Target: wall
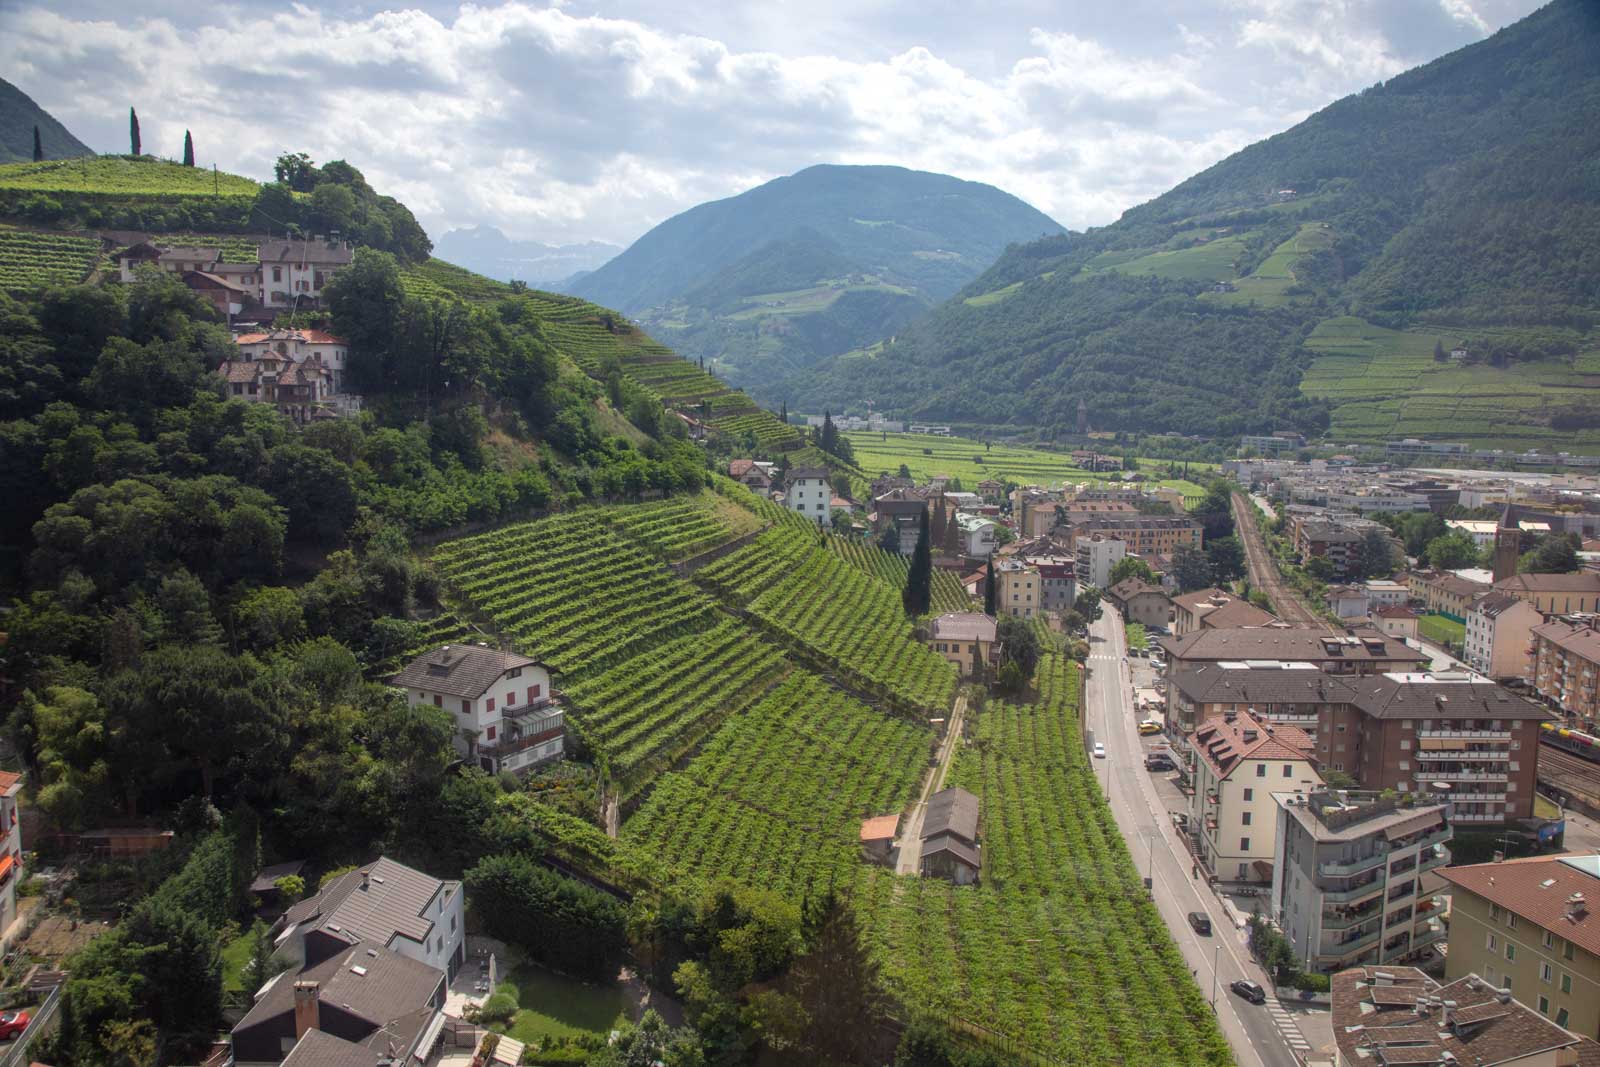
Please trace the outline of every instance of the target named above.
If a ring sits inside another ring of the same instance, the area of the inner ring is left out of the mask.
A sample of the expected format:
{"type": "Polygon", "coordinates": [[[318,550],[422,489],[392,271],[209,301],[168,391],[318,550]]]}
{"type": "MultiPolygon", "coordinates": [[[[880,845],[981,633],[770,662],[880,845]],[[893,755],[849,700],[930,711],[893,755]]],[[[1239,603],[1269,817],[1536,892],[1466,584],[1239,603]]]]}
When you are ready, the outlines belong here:
{"type": "Polygon", "coordinates": [[[1541,996],[1548,1000],[1548,1017],[1554,1020],[1562,1008],[1569,1012],[1567,1028],[1590,1039],[1600,1037],[1600,959],[1573,945],[1573,960],[1565,959],[1565,940],[1552,933],[1552,948],[1544,947],[1545,930],[1521,918],[1514,929],[1507,926],[1512,914],[1503,910],[1497,920],[1489,900],[1452,886],[1453,892],[1446,977],[1450,981],[1472,973],[1500,985],[1509,977],[1514,998],[1537,1011],[1541,996]],[[1541,963],[1550,963],[1552,973],[1550,982],[1541,980],[1541,963]],[[1571,993],[1561,993],[1563,976],[1571,977],[1571,993]],[[1508,962],[1505,957],[1507,945],[1513,946],[1517,959],[1508,962]],[[1487,946],[1490,934],[1495,938],[1493,950],[1487,946]]]}

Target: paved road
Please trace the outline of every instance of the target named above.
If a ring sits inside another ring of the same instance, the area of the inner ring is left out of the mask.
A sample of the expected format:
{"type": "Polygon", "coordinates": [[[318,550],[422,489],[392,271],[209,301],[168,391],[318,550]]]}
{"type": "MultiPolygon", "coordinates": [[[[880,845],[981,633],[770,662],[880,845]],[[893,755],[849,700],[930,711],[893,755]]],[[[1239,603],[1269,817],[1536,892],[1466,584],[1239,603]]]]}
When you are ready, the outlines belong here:
{"type": "Polygon", "coordinates": [[[1293,1067],[1299,1062],[1291,1050],[1291,1039],[1303,1053],[1308,1048],[1289,1015],[1270,994],[1266,1005],[1251,1005],[1227,991],[1229,982],[1245,976],[1271,989],[1264,973],[1250,958],[1242,930],[1236,929],[1216,894],[1192,878],[1192,864],[1143,766],[1143,749],[1137,732],[1125,655],[1125,633],[1120,615],[1108,605],[1091,632],[1090,675],[1086,693],[1088,726],[1109,751],[1106,760],[1092,760],[1140,873],[1152,876],[1155,902],[1204,994],[1211,995],[1215,960],[1216,1004],[1220,1025],[1241,1067],[1293,1067]],[[1214,934],[1206,938],[1194,933],[1185,917],[1195,910],[1209,914],[1214,934]]]}
{"type": "Polygon", "coordinates": [[[1251,587],[1263,590],[1267,595],[1277,615],[1286,622],[1320,628],[1332,628],[1328,624],[1302,602],[1297,593],[1283,579],[1274,562],[1256,525],[1254,512],[1250,509],[1243,494],[1235,490],[1232,494],[1233,510],[1236,530],[1244,550],[1251,587]]]}
{"type": "Polygon", "coordinates": [[[918,801],[902,828],[895,863],[896,874],[917,875],[920,869],[920,847],[922,826],[929,797],[943,788],[956,747],[960,744],[962,727],[967,700],[964,694],[956,698],[945,737],[940,749],[937,762],[926,775],[918,801]]]}

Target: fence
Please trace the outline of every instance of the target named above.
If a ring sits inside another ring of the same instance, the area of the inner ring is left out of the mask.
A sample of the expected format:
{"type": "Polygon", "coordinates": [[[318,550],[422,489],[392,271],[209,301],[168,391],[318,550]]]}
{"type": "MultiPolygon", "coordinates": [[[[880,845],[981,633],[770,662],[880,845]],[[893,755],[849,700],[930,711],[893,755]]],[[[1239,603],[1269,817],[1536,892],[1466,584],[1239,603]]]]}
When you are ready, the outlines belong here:
{"type": "Polygon", "coordinates": [[[33,1013],[27,1028],[0,1059],[0,1067],[16,1067],[30,1063],[29,1050],[32,1045],[53,1023],[55,1015],[59,1008],[62,986],[56,986],[33,1013]]]}

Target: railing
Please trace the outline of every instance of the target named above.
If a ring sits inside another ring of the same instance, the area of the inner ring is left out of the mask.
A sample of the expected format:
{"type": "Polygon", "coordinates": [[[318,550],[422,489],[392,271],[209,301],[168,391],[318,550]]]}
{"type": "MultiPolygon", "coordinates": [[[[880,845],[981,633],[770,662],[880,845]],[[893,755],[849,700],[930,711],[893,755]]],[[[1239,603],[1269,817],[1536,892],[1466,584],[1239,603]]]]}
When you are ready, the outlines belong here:
{"type": "Polygon", "coordinates": [[[1419,736],[1424,737],[1459,739],[1499,739],[1510,740],[1512,732],[1508,729],[1494,730],[1464,730],[1442,729],[1435,728],[1419,730],[1419,736]]]}
{"type": "Polygon", "coordinates": [[[1324,913],[1321,920],[1321,926],[1323,930],[1342,930],[1357,926],[1376,918],[1381,914],[1381,908],[1373,907],[1358,914],[1341,915],[1324,913]]]}
{"type": "Polygon", "coordinates": [[[1327,861],[1318,865],[1318,874],[1324,877],[1348,877],[1360,874],[1382,865],[1390,854],[1387,850],[1368,857],[1345,862],[1335,861],[1327,861]]]}
{"type": "Polygon", "coordinates": [[[503,707],[502,716],[508,718],[521,718],[533,713],[555,709],[559,710],[554,698],[557,694],[552,694],[521,705],[503,707]]]}
{"type": "Polygon", "coordinates": [[[1381,892],[1384,884],[1382,880],[1376,879],[1360,886],[1342,890],[1324,890],[1322,895],[1325,901],[1341,903],[1349,903],[1369,897],[1381,892]]]}
{"type": "Polygon", "coordinates": [[[1442,762],[1510,761],[1512,753],[1507,749],[1484,751],[1458,750],[1424,750],[1414,753],[1415,758],[1422,762],[1442,762]]]}
{"type": "Polygon", "coordinates": [[[50,1026],[59,1007],[62,987],[57,985],[33,1012],[29,1024],[24,1032],[0,1058],[0,1067],[17,1067],[31,1062],[28,1052],[33,1044],[50,1026]]]}
{"type": "Polygon", "coordinates": [[[1330,945],[1325,945],[1322,954],[1341,958],[1355,952],[1358,952],[1376,943],[1380,936],[1381,930],[1375,929],[1363,935],[1330,945]]]}
{"type": "Polygon", "coordinates": [[[1425,872],[1450,863],[1452,857],[1448,849],[1437,845],[1438,852],[1432,856],[1422,858],[1419,868],[1419,872],[1425,872]]]}

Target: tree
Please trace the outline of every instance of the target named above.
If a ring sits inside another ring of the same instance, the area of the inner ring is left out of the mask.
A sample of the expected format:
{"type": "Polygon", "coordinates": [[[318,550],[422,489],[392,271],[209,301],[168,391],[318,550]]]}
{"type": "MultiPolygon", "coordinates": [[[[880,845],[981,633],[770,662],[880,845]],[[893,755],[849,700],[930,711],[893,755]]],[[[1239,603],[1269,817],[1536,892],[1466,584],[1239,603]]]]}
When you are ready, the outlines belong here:
{"type": "Polygon", "coordinates": [[[1229,536],[1210,541],[1206,547],[1206,555],[1211,571],[1212,582],[1218,584],[1232,581],[1243,576],[1245,572],[1245,562],[1242,546],[1237,537],[1229,536]]]}
{"type": "Polygon", "coordinates": [[[891,521],[885,528],[879,539],[879,546],[886,552],[896,555],[900,553],[900,539],[897,527],[891,521]]]}
{"type": "Polygon", "coordinates": [[[1441,341],[1436,339],[1433,354],[1434,361],[1442,363],[1447,361],[1447,355],[1441,341]]]}
{"type": "Polygon", "coordinates": [[[1387,578],[1392,574],[1395,566],[1393,547],[1387,535],[1380,529],[1369,529],[1364,534],[1359,550],[1359,559],[1360,573],[1363,578],[1387,578]]]}
{"type": "Polygon", "coordinates": [[[931,542],[942,547],[945,541],[946,529],[949,520],[946,509],[944,496],[941,492],[937,499],[931,522],[931,542]]]}
{"type": "Polygon", "coordinates": [[[1032,621],[1009,616],[1001,616],[997,625],[997,639],[1002,647],[1002,662],[1015,663],[1021,672],[1024,685],[1032,678],[1042,653],[1040,641],[1032,621]]]}
{"type": "Polygon", "coordinates": [[[1568,533],[1553,533],[1543,538],[1534,549],[1520,558],[1518,572],[1563,574],[1577,571],[1579,564],[1577,553],[1578,543],[1576,535],[1568,533]]]}
{"type": "Polygon", "coordinates": [[[191,167],[195,166],[194,149],[192,136],[190,131],[186,129],[184,137],[183,158],[182,162],[184,166],[191,167]]]}
{"type": "Polygon", "coordinates": [[[872,1063],[874,1024],[887,1009],[888,1002],[881,988],[878,968],[863,944],[860,927],[852,910],[841,898],[831,898],[822,907],[822,918],[812,938],[810,950],[794,962],[789,977],[792,993],[807,1023],[799,1040],[809,1063],[872,1063]]]}
{"type": "Polygon", "coordinates": [[[707,1060],[700,1046],[699,1035],[691,1028],[670,1029],[653,1008],[646,1012],[637,1025],[624,1027],[615,1040],[586,1061],[589,1067],[703,1067],[707,1060]]]}
{"type": "Polygon", "coordinates": [[[997,579],[992,554],[985,569],[984,590],[984,613],[993,618],[996,614],[998,593],[997,586],[997,579]]]}
{"type": "Polygon", "coordinates": [[[293,191],[306,193],[311,192],[321,175],[308,155],[304,153],[286,153],[279,156],[274,165],[274,171],[277,182],[287,186],[293,191]]]}
{"type": "Polygon", "coordinates": [[[1154,585],[1158,580],[1153,570],[1145,560],[1137,556],[1125,556],[1113,565],[1109,575],[1109,584],[1114,586],[1129,578],[1135,578],[1154,585]]]}
{"type": "Polygon", "coordinates": [[[1471,536],[1463,531],[1457,530],[1434,538],[1427,544],[1424,555],[1430,567],[1440,570],[1452,570],[1476,566],[1480,559],[1480,552],[1471,536]]]}
{"type": "Polygon", "coordinates": [[[1180,592],[1184,593],[1210,587],[1213,583],[1211,562],[1204,551],[1189,545],[1182,545],[1175,550],[1172,557],[1172,576],[1180,592]]]}
{"type": "Polygon", "coordinates": [[[1334,566],[1325,556],[1314,556],[1304,564],[1304,571],[1314,579],[1321,582],[1327,582],[1332,580],[1336,573],[1334,566]]]}
{"type": "Polygon", "coordinates": [[[43,162],[44,156],[39,126],[33,125],[33,141],[32,158],[34,162],[43,162]]]}
{"type": "Polygon", "coordinates": [[[924,615],[929,611],[931,599],[931,574],[932,566],[928,513],[925,506],[919,513],[919,529],[918,538],[910,563],[905,587],[903,591],[903,603],[906,613],[913,617],[924,615]]]}
{"type": "Polygon", "coordinates": [[[552,871],[527,854],[502,854],[485,858],[465,873],[467,891],[484,917],[489,934],[515,943],[536,960],[587,980],[606,981],[614,979],[626,948],[625,911],[614,897],[552,871]]]}
{"type": "Polygon", "coordinates": [[[130,106],[129,115],[130,155],[137,156],[142,155],[139,121],[135,109],[130,106]]]}
{"type": "Polygon", "coordinates": [[[952,514],[946,523],[943,549],[946,554],[953,557],[961,554],[962,546],[962,529],[957,516],[952,514]]]}

